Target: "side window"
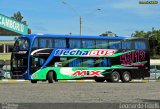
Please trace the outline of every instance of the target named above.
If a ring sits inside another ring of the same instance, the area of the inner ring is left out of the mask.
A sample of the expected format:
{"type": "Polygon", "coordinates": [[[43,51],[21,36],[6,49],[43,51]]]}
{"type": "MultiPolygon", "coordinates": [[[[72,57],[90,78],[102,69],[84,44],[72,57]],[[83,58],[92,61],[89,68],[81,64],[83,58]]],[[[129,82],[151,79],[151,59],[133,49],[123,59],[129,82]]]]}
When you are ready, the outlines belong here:
{"type": "Polygon", "coordinates": [[[40,58],[39,61],[40,66],[42,66],[44,64],[45,60],[44,58],[40,58]]]}
{"type": "Polygon", "coordinates": [[[19,46],[20,50],[28,50],[29,48],[29,43],[27,39],[21,39],[19,42],[20,45],[19,46]]]}
{"type": "Polygon", "coordinates": [[[131,41],[122,41],[122,49],[132,49],[131,46],[131,41]]]}
{"type": "Polygon", "coordinates": [[[95,61],[95,65],[93,66],[98,67],[110,67],[111,66],[110,59],[109,59],[105,57],[101,57],[103,58],[96,57],[94,61],[95,61]]]}
{"type": "Polygon", "coordinates": [[[29,43],[26,39],[24,42],[25,49],[29,50],[28,49],[29,47],[29,43]]]}
{"type": "Polygon", "coordinates": [[[40,38],[39,40],[39,44],[40,48],[46,48],[46,39],[44,38],[40,38]]]}
{"type": "Polygon", "coordinates": [[[106,40],[96,40],[96,48],[100,48],[101,50],[101,48],[106,49],[108,48],[108,41],[106,40]]]}
{"type": "Polygon", "coordinates": [[[60,57],[60,62],[62,62],[62,67],[67,67],[69,62],[68,63],[67,57],[60,57]]]}
{"type": "Polygon", "coordinates": [[[33,43],[33,48],[38,48],[38,38],[36,38],[33,43]]]}
{"type": "Polygon", "coordinates": [[[81,66],[82,62],[82,59],[80,58],[69,58],[68,63],[69,63],[69,67],[76,67],[81,66]]]}
{"type": "Polygon", "coordinates": [[[66,48],[66,40],[64,39],[54,39],[54,47],[57,48],[66,48]]]}
{"type": "Polygon", "coordinates": [[[134,44],[135,49],[138,50],[145,50],[146,49],[146,45],[144,41],[135,41],[134,44]]]}
{"type": "Polygon", "coordinates": [[[95,48],[95,41],[90,39],[82,39],[82,48],[95,48]]]}
{"type": "Polygon", "coordinates": [[[111,66],[110,59],[109,59],[105,57],[104,58],[100,58],[101,62],[100,60],[100,66],[106,67],[110,67],[111,66]]]}
{"type": "Polygon", "coordinates": [[[84,58],[82,64],[83,67],[87,67],[85,66],[90,67],[94,67],[94,58],[84,58]]]}
{"type": "Polygon", "coordinates": [[[53,46],[53,40],[51,39],[47,39],[47,48],[52,48],[53,46]]]}
{"type": "Polygon", "coordinates": [[[109,48],[112,49],[121,49],[121,41],[117,40],[109,40],[109,48]]]}
{"type": "Polygon", "coordinates": [[[64,66],[68,65],[70,67],[106,67],[111,66],[110,59],[106,58],[102,58],[96,57],[94,58],[69,58],[63,61],[61,61],[63,65],[64,66]]]}
{"type": "Polygon", "coordinates": [[[69,44],[70,46],[68,47],[73,48],[81,48],[81,40],[79,39],[69,39],[69,44]]]}
{"type": "Polygon", "coordinates": [[[94,67],[94,59],[92,58],[69,58],[71,59],[67,60],[69,63],[69,67],[94,67]]]}

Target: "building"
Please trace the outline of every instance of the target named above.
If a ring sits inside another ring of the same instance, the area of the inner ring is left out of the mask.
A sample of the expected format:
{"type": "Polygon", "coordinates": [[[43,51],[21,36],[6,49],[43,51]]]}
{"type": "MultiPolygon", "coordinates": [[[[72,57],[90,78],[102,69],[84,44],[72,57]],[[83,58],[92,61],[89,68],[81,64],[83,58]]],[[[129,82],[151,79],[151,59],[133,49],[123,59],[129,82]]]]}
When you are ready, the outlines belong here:
{"type": "Polygon", "coordinates": [[[12,51],[13,45],[15,41],[15,38],[15,37],[17,37],[12,35],[17,35],[28,34],[28,26],[23,24],[22,23],[15,20],[2,14],[0,14],[0,68],[4,67],[8,69],[8,67],[10,64],[11,53],[12,51]]]}
{"type": "Polygon", "coordinates": [[[15,41],[15,37],[11,36],[0,36],[0,60],[9,60],[10,59],[10,55],[12,51],[13,45],[15,41]]]}
{"type": "Polygon", "coordinates": [[[15,41],[15,37],[11,36],[0,36],[0,68],[3,68],[1,67],[9,69],[8,68],[10,67],[8,67],[10,64],[11,53],[12,51],[13,45],[15,41]]]}

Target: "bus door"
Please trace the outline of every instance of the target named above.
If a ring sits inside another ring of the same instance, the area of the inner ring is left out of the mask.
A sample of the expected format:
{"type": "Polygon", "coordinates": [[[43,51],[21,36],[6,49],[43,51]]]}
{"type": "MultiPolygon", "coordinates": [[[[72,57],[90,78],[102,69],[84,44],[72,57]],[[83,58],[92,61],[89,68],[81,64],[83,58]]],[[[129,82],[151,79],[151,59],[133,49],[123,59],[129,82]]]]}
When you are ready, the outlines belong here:
{"type": "Polygon", "coordinates": [[[31,72],[30,70],[31,74],[32,74],[41,68],[44,63],[46,59],[44,57],[38,56],[33,56],[31,59],[31,72]]]}

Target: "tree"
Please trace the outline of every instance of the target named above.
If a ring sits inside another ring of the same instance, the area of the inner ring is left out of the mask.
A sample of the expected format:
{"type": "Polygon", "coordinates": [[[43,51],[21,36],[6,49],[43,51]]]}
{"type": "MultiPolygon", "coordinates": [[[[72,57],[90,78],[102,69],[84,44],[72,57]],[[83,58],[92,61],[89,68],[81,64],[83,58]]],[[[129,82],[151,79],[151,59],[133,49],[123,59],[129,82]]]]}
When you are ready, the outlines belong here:
{"type": "Polygon", "coordinates": [[[143,31],[134,31],[136,32],[132,33],[132,36],[141,37],[142,38],[146,36],[146,33],[143,31]]]}
{"type": "Polygon", "coordinates": [[[151,31],[143,32],[145,31],[136,31],[133,33],[131,34],[135,37],[139,37],[146,38],[149,40],[149,43],[151,51],[151,54],[154,58],[155,55],[160,54],[160,30],[154,30],[154,29],[153,27],[151,31]]]}
{"type": "Polygon", "coordinates": [[[25,25],[27,25],[26,21],[23,21],[23,17],[20,12],[19,10],[18,12],[14,13],[14,14],[11,18],[20,22],[24,24],[25,25]]]}
{"type": "Polygon", "coordinates": [[[110,31],[106,31],[106,32],[101,34],[100,36],[116,36],[116,34],[110,31]]]}
{"type": "MultiPolygon", "coordinates": [[[[11,16],[11,18],[17,21],[23,23],[21,24],[27,25],[27,22],[23,20],[23,16],[22,16],[20,11],[17,12],[12,15],[14,16],[11,16]]],[[[0,35],[14,36],[18,36],[21,34],[13,32],[2,28],[0,28],[0,35]]],[[[31,30],[32,29],[28,28],[28,34],[31,34],[31,30]]]]}
{"type": "Polygon", "coordinates": [[[31,34],[31,30],[32,29],[28,28],[28,34],[31,34]]]}
{"type": "MultiPolygon", "coordinates": [[[[23,20],[23,16],[22,16],[20,11],[19,11],[15,13],[14,14],[11,18],[20,22],[25,25],[27,25],[27,22],[23,20]]],[[[28,28],[28,34],[31,34],[31,30],[32,29],[28,28]]]]}

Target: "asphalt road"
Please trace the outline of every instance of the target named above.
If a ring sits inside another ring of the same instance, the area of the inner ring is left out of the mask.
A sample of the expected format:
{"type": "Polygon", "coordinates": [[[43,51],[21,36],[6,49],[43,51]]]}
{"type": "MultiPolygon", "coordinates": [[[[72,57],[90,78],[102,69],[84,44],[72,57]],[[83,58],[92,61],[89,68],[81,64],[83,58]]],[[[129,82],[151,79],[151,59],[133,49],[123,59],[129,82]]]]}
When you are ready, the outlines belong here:
{"type": "Polygon", "coordinates": [[[139,103],[152,102],[156,102],[160,103],[160,84],[159,82],[139,83],[94,83],[96,82],[90,83],[62,83],[58,82],[53,84],[44,83],[32,84],[28,82],[26,83],[1,83],[0,86],[0,103],[139,103]]]}

